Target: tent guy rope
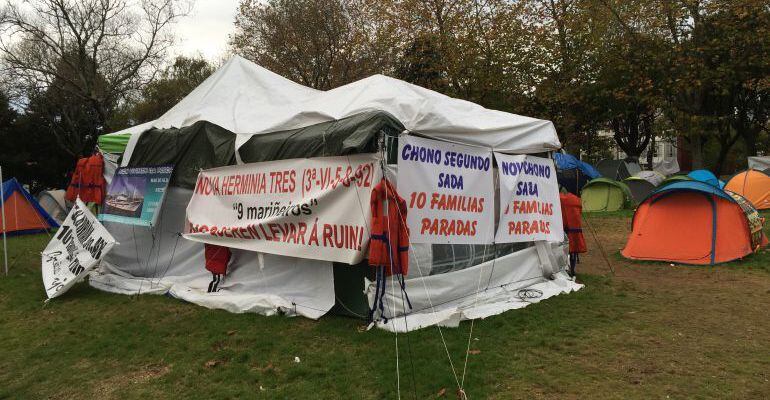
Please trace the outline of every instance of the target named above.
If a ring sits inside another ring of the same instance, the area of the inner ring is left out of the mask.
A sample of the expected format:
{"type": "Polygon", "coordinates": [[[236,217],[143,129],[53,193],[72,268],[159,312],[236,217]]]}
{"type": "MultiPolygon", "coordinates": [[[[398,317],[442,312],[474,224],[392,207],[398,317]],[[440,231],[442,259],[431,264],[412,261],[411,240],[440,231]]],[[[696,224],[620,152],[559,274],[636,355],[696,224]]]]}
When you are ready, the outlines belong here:
{"type": "MultiPolygon", "coordinates": [[[[436,327],[439,333],[440,338],[449,362],[453,376],[455,380],[458,390],[462,390],[459,378],[450,353],[442,330],[440,324],[435,324],[436,327]]],[[[421,269],[419,261],[419,257],[415,256],[415,260],[418,272],[420,274],[421,282],[433,315],[437,314],[434,306],[421,269]]],[[[396,208],[399,213],[399,217],[402,223],[406,225],[406,216],[402,214],[400,210],[396,208]]],[[[384,161],[382,161],[383,176],[387,176],[387,170],[384,165],[384,161]]],[[[387,153],[383,149],[383,155],[387,153]]],[[[412,246],[410,245],[410,251],[412,246]]]]}

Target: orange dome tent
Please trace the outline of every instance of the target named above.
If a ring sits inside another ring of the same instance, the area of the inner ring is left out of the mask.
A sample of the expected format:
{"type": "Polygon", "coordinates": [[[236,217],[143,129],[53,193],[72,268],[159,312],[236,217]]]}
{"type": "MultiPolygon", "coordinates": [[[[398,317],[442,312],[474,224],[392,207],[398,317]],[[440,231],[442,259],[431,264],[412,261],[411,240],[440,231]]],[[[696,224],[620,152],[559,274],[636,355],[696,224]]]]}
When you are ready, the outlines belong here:
{"type": "Polygon", "coordinates": [[[761,210],[766,209],[770,209],[770,176],[764,172],[751,169],[739,173],[733,176],[726,184],[725,189],[741,195],[751,202],[756,208],[761,210]]]}
{"type": "MultiPolygon", "coordinates": [[[[9,235],[14,235],[40,232],[59,227],[58,223],[53,219],[23,187],[14,177],[2,184],[2,210],[4,211],[5,233],[9,235]]],[[[3,233],[3,226],[0,226],[0,233],[3,233]]]]}
{"type": "Polygon", "coordinates": [[[633,217],[632,230],[622,254],[626,258],[642,260],[665,261],[688,264],[705,265],[726,262],[741,258],[752,253],[768,242],[762,232],[763,221],[754,207],[739,195],[731,194],[711,185],[696,181],[684,181],[670,184],[657,190],[640,204],[633,217]]]}

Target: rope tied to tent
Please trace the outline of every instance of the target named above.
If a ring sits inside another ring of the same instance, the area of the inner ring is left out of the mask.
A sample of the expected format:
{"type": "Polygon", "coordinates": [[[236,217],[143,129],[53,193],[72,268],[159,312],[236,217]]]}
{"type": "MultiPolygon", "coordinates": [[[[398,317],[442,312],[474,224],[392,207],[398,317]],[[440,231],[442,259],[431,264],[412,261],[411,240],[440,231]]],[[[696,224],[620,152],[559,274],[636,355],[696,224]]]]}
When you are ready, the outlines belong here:
{"type": "Polygon", "coordinates": [[[612,275],[616,273],[615,272],[611,264],[604,248],[598,238],[596,231],[592,225],[587,217],[583,213],[582,217],[591,232],[596,244],[600,248],[600,253],[605,261],[612,275]]]}
{"type": "MultiPolygon", "coordinates": [[[[467,396],[464,390],[464,382],[467,370],[470,352],[470,347],[474,328],[475,318],[472,317],[469,331],[467,343],[464,363],[462,376],[460,384],[460,388],[457,395],[462,399],[467,399],[467,396]]],[[[483,276],[484,263],[486,263],[486,256],[488,245],[484,244],[484,252],[482,256],[482,262],[479,268],[479,273],[474,301],[472,308],[474,311],[477,306],[480,289],[482,274],[483,276]]],[[[496,254],[494,256],[496,259],[496,254]]]]}
{"type": "MultiPolygon", "coordinates": [[[[435,324],[437,329],[448,360],[450,365],[450,367],[458,389],[458,393],[465,393],[461,384],[444,336],[440,324],[435,324]]],[[[430,307],[431,312],[434,316],[437,314],[423,274],[420,266],[419,257],[415,256],[414,258],[416,263],[417,270],[420,275],[420,279],[430,307]]],[[[406,224],[406,217],[397,206],[396,209],[401,223],[406,224]]],[[[387,170],[385,166],[385,158],[383,157],[380,164],[383,171],[383,176],[387,176],[387,170]]],[[[381,154],[386,154],[385,151],[384,146],[380,146],[381,154]]],[[[406,315],[404,312],[404,320],[406,323],[406,315]]],[[[401,135],[408,133],[408,131],[404,131],[401,135]]],[[[412,247],[410,243],[409,250],[412,251],[412,247]]]]}

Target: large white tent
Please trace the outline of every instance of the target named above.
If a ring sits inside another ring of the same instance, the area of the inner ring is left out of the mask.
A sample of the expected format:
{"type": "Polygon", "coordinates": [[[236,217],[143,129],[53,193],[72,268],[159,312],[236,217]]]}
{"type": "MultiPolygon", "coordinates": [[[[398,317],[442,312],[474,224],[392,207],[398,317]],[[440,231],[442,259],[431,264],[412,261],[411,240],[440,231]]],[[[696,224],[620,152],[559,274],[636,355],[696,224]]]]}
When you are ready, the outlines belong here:
{"type": "MultiPolygon", "coordinates": [[[[132,138],[150,127],[167,128],[188,126],[198,121],[212,122],[238,135],[236,146],[245,143],[252,135],[298,128],[322,122],[336,120],[368,110],[386,111],[401,121],[408,130],[428,137],[488,147],[498,151],[517,153],[532,153],[556,150],[561,146],[553,124],[548,121],[487,109],[475,103],[457,99],[396,79],[381,75],[376,75],[327,91],[319,91],[297,84],[236,55],[181,101],[158,119],[113,134],[132,134],[132,138]]],[[[124,160],[129,159],[136,141],[132,140],[127,147],[124,160]]]]}
{"type": "MultiPolygon", "coordinates": [[[[488,109],[392,78],[377,75],[325,92],[301,86],[239,57],[234,57],[168,112],[156,120],[115,134],[132,134],[121,163],[128,166],[141,134],[150,128],[181,128],[204,120],[235,134],[234,147],[240,147],[255,135],[288,130],[341,119],[372,110],[386,111],[403,124],[406,131],[430,138],[484,147],[507,153],[532,153],[556,150],[561,146],[551,122],[488,109]]],[[[145,228],[109,223],[107,227],[120,244],[108,255],[100,272],[92,276],[91,284],[100,289],[121,293],[164,293],[208,307],[225,309],[234,312],[284,313],[319,318],[335,305],[333,263],[235,250],[230,270],[220,292],[212,294],[204,293],[210,275],[204,270],[203,246],[180,237],[185,218],[184,212],[192,193],[189,188],[169,187],[155,228],[145,228]]],[[[406,279],[414,311],[384,328],[397,330],[413,329],[432,324],[454,325],[463,319],[492,315],[581,287],[559,272],[567,264],[563,246],[530,243],[502,253],[494,245],[451,248],[451,266],[428,245],[412,245],[410,260],[418,271],[406,279]],[[538,296],[521,295],[521,289],[537,289],[538,296]]],[[[403,308],[396,292],[386,294],[388,304],[397,304],[390,317],[397,316],[403,308]]],[[[373,286],[365,287],[371,299],[373,286]]]]}

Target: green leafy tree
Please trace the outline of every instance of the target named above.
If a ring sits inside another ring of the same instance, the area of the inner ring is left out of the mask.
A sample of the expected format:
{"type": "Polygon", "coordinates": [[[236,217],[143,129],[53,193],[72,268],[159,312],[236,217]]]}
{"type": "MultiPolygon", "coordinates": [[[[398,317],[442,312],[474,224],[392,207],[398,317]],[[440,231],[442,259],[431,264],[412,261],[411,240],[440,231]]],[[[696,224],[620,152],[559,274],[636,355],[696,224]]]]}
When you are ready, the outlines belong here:
{"type": "Polygon", "coordinates": [[[270,0],[266,2],[255,0],[243,0],[240,5],[235,22],[236,32],[230,37],[230,44],[234,52],[243,56],[270,70],[309,87],[325,90],[356,80],[380,71],[379,64],[380,59],[374,47],[370,45],[366,21],[360,20],[356,3],[342,0],[270,0]]]}
{"type": "Polygon", "coordinates": [[[172,65],[163,70],[159,77],[145,86],[142,91],[141,100],[132,108],[131,113],[132,122],[136,124],[153,120],[158,118],[186,96],[214,72],[214,66],[203,58],[192,58],[181,56],[175,59],[172,65]]]}
{"type": "Polygon", "coordinates": [[[768,8],[770,4],[765,0],[716,0],[697,2],[671,1],[660,3],[660,13],[649,17],[661,18],[662,36],[669,42],[666,51],[668,72],[660,84],[666,97],[665,112],[678,132],[687,138],[695,169],[706,165],[703,148],[710,140],[718,146],[716,158],[710,163],[718,174],[722,171],[726,159],[737,142],[743,137],[748,153],[756,153],[757,138],[767,125],[767,104],[768,50],[768,8]]]}
{"type": "Polygon", "coordinates": [[[403,51],[395,71],[396,77],[404,80],[408,82],[441,92],[447,92],[449,85],[443,67],[442,57],[434,36],[430,35],[415,38],[411,44],[403,51]]]}
{"type": "Polygon", "coordinates": [[[3,168],[4,179],[15,177],[24,183],[29,184],[33,193],[46,188],[65,188],[67,183],[66,174],[72,167],[72,157],[61,151],[54,141],[53,136],[49,134],[51,119],[39,112],[37,99],[33,97],[29,100],[28,109],[23,113],[19,113],[9,106],[8,96],[0,95],[0,162],[3,168]]]}

